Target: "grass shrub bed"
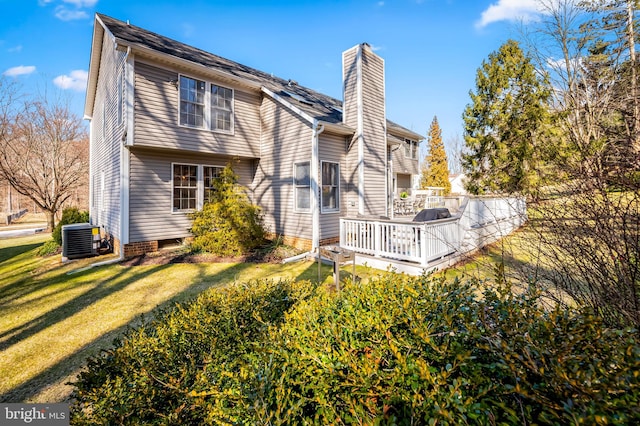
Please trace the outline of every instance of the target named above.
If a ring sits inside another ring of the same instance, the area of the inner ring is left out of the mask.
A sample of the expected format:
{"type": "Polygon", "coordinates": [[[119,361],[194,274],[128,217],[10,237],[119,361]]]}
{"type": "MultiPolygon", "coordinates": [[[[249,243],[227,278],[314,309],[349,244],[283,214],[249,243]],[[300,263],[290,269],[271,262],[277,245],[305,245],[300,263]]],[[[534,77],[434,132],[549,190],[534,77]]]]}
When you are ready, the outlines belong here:
{"type": "Polygon", "coordinates": [[[77,386],[73,419],[76,424],[108,423],[209,424],[629,424],[640,421],[639,395],[640,347],[636,330],[610,330],[586,311],[540,309],[538,293],[513,294],[507,283],[492,284],[390,274],[357,285],[347,284],[341,294],[306,282],[259,282],[207,293],[192,303],[181,305],[142,329],[133,331],[112,350],[92,361],[77,386]],[[478,297],[478,286],[485,292],[478,297]]]}

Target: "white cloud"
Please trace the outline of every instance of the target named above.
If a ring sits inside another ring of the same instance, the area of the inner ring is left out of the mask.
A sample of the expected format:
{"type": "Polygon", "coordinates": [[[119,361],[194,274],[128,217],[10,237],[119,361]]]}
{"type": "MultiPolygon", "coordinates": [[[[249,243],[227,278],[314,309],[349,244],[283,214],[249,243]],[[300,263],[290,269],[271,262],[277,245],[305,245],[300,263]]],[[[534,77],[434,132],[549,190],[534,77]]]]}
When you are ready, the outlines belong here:
{"type": "Polygon", "coordinates": [[[64,3],[67,3],[72,4],[79,8],[84,8],[82,7],[89,8],[93,7],[97,4],[98,0],[63,0],[64,3]]]}
{"type": "Polygon", "coordinates": [[[69,89],[77,91],[82,91],[86,90],[87,80],[88,76],[88,72],[84,70],[74,70],[68,75],[61,75],[56,77],[53,81],[56,86],[66,90],[69,89]]]}
{"type": "Polygon", "coordinates": [[[520,20],[529,21],[537,19],[541,12],[539,4],[537,0],[498,0],[498,2],[489,6],[482,14],[480,20],[476,24],[476,28],[482,28],[492,23],[502,21],[511,21],[520,20]]]}
{"type": "Polygon", "coordinates": [[[70,10],[63,6],[58,6],[56,9],[55,16],[59,19],[63,21],[68,21],[88,18],[89,16],[86,11],[80,10],[70,10]]]}
{"type": "Polygon", "coordinates": [[[46,7],[50,4],[56,4],[54,14],[59,19],[65,21],[84,19],[90,18],[87,9],[92,8],[98,3],[98,0],[38,0],[38,4],[42,7],[46,7]]]}
{"type": "Polygon", "coordinates": [[[13,77],[17,77],[23,75],[27,75],[32,73],[35,72],[36,68],[35,66],[25,66],[21,65],[14,67],[10,68],[3,73],[4,76],[13,77]]]}
{"type": "Polygon", "coordinates": [[[18,45],[8,49],[6,50],[10,53],[18,53],[22,51],[23,46],[22,45],[18,45]]]}

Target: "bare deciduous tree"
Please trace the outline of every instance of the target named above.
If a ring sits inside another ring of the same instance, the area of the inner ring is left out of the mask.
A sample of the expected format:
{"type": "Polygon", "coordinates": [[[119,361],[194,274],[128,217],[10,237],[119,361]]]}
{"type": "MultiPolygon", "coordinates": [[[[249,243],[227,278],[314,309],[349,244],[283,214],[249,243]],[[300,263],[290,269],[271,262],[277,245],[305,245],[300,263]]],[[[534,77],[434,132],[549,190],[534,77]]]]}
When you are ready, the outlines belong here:
{"type": "Polygon", "coordinates": [[[457,135],[451,137],[445,142],[448,161],[449,169],[452,174],[458,174],[462,173],[462,156],[464,152],[464,142],[460,135],[456,134],[457,135]]]}
{"type": "Polygon", "coordinates": [[[638,91],[636,82],[634,15],[637,9],[636,0],[537,0],[543,11],[542,19],[528,36],[529,48],[540,67],[550,71],[554,88],[554,109],[558,115],[557,144],[557,167],[563,180],[545,188],[539,210],[544,215],[531,221],[538,240],[528,243],[541,249],[539,276],[581,304],[589,306],[611,323],[640,325],[640,174],[637,150],[638,91]]]}
{"type": "Polygon", "coordinates": [[[4,113],[0,138],[0,175],[19,193],[28,197],[46,213],[48,228],[52,230],[55,225],[55,214],[80,185],[85,184],[88,171],[88,140],[80,119],[71,112],[66,104],[58,99],[51,103],[46,97],[42,97],[22,102],[19,111],[16,107],[14,93],[4,93],[2,100],[4,113]]]}

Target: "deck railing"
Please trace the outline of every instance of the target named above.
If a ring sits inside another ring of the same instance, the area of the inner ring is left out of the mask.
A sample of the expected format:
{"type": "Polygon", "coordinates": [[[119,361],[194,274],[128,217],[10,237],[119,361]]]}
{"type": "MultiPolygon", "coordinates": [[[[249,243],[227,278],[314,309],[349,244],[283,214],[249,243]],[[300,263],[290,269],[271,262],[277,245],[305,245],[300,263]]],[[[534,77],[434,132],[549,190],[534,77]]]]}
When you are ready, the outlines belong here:
{"type": "Polygon", "coordinates": [[[506,235],[523,224],[526,219],[526,204],[523,199],[513,198],[478,198],[466,200],[461,207],[462,211],[455,217],[433,221],[416,223],[405,220],[394,220],[363,218],[340,218],[340,246],[356,252],[377,257],[414,262],[424,267],[435,261],[455,252],[467,252],[477,249],[506,235]]]}
{"type": "Polygon", "coordinates": [[[460,240],[458,218],[446,219],[422,223],[401,222],[386,220],[358,219],[341,218],[340,224],[341,233],[340,240],[341,247],[369,255],[416,262],[426,266],[429,262],[443,257],[454,252],[459,248],[460,240]]]}

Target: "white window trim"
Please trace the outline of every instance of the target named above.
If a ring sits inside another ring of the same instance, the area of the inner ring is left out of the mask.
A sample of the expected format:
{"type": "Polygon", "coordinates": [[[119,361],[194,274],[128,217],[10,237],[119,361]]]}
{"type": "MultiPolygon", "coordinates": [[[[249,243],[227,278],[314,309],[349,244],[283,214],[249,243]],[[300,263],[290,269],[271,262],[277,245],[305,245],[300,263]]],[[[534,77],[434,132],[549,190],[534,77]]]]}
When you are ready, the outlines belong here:
{"type": "Polygon", "coordinates": [[[235,88],[230,87],[211,82],[204,79],[192,76],[187,74],[179,73],[177,81],[178,88],[177,105],[177,122],[178,126],[183,128],[199,130],[222,134],[233,135],[235,134],[235,88]],[[181,124],[180,115],[181,94],[180,93],[180,83],[181,77],[183,77],[198,81],[202,81],[205,83],[204,100],[203,123],[203,127],[192,126],[184,124],[181,124]],[[211,102],[211,86],[213,85],[231,90],[232,94],[231,109],[231,129],[229,130],[212,129],[212,122],[211,111],[212,107],[211,102]]]}
{"type": "Polygon", "coordinates": [[[216,83],[206,82],[208,90],[209,102],[208,101],[209,117],[209,129],[213,132],[233,135],[235,127],[235,90],[230,87],[220,85],[216,83]],[[230,90],[232,98],[231,97],[230,120],[230,130],[218,129],[212,129],[213,122],[213,118],[211,116],[211,109],[213,108],[211,104],[211,86],[215,86],[226,89],[230,90]]]}
{"type": "Polygon", "coordinates": [[[209,98],[207,92],[207,83],[205,80],[184,74],[179,74],[178,77],[177,84],[178,94],[177,99],[178,103],[177,108],[177,123],[179,127],[191,129],[204,130],[208,130],[207,111],[206,111],[209,98]],[[203,104],[203,126],[201,127],[184,124],[181,123],[181,86],[180,84],[182,77],[197,81],[201,81],[205,83],[203,104]]]}
{"type": "Polygon", "coordinates": [[[418,156],[419,146],[418,141],[413,140],[406,138],[404,139],[405,143],[405,147],[404,154],[405,158],[411,159],[413,160],[417,160],[419,155],[418,156]],[[410,146],[409,147],[409,155],[407,155],[406,149],[406,145],[410,146]],[[415,146],[415,151],[414,148],[414,144],[415,146]]]}
{"type": "Polygon", "coordinates": [[[170,198],[170,210],[172,214],[187,214],[197,210],[200,202],[199,195],[202,191],[202,177],[199,165],[194,163],[172,162],[171,165],[170,198]],[[196,192],[196,209],[174,210],[173,206],[174,204],[174,169],[175,165],[186,166],[196,166],[196,177],[197,181],[196,192]]]}
{"type": "MultiPolygon", "coordinates": [[[[309,208],[305,209],[298,208],[297,201],[297,195],[298,187],[296,184],[296,166],[306,164],[308,164],[310,169],[311,161],[300,161],[293,164],[292,176],[293,196],[293,206],[294,212],[299,213],[312,213],[311,206],[311,201],[309,208]]],[[[309,188],[308,186],[310,201],[313,196],[311,189],[311,178],[310,176],[309,188]]]]}
{"type": "Polygon", "coordinates": [[[100,175],[100,193],[99,206],[99,210],[102,212],[106,212],[105,193],[106,182],[105,179],[105,172],[101,170],[100,175]]]}
{"type": "Polygon", "coordinates": [[[201,164],[182,162],[171,162],[171,186],[170,197],[171,201],[170,208],[172,214],[188,214],[202,209],[204,205],[204,168],[207,167],[224,169],[225,166],[212,164],[201,164]],[[174,165],[189,166],[196,166],[196,173],[197,183],[196,190],[196,209],[192,209],[175,211],[173,210],[174,170],[174,165]]]}
{"type": "Polygon", "coordinates": [[[340,163],[333,161],[321,161],[320,175],[320,199],[321,213],[333,213],[340,212],[340,206],[341,202],[340,198],[340,163]],[[322,179],[323,175],[322,173],[323,169],[323,165],[326,163],[331,164],[335,164],[337,167],[337,179],[336,206],[335,208],[324,208],[322,200],[322,187],[325,185],[322,179]]]}

